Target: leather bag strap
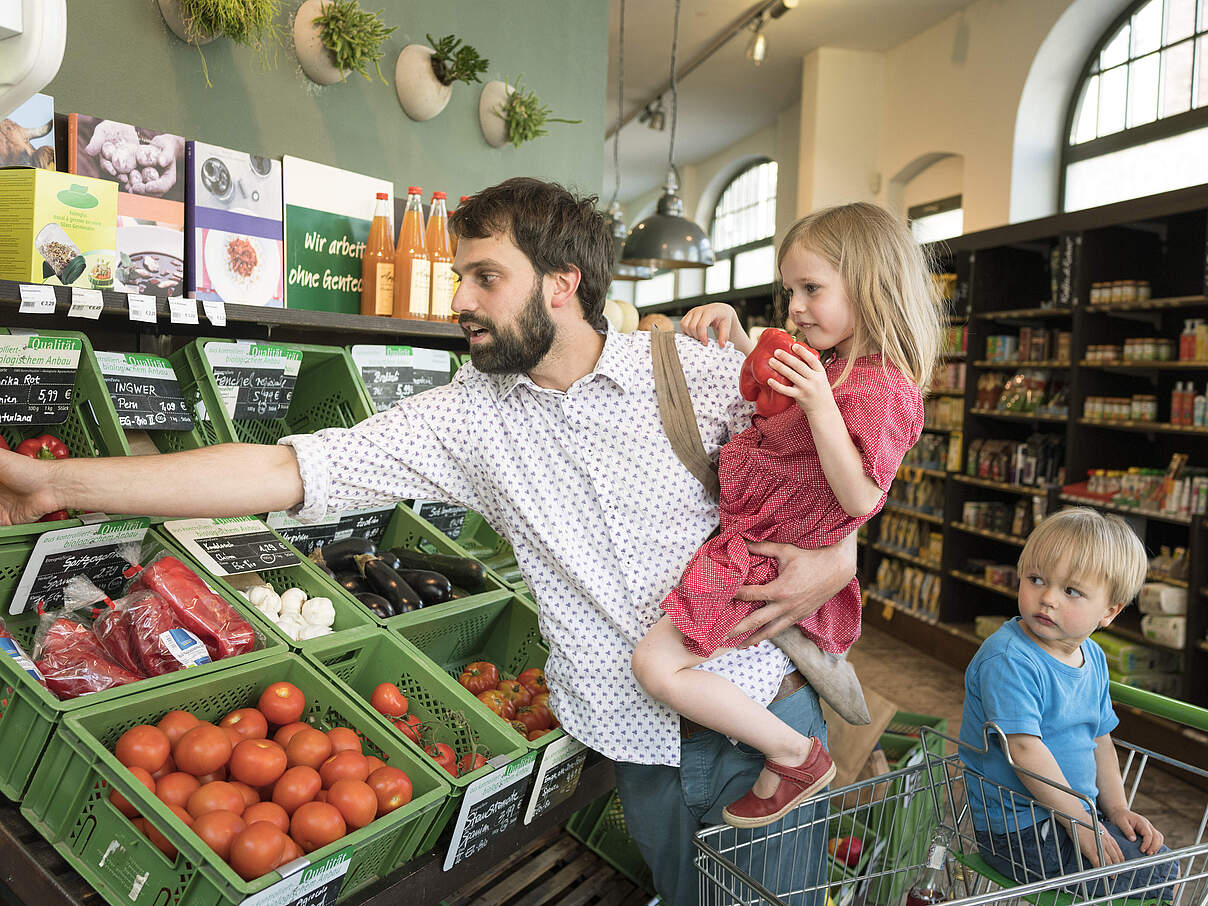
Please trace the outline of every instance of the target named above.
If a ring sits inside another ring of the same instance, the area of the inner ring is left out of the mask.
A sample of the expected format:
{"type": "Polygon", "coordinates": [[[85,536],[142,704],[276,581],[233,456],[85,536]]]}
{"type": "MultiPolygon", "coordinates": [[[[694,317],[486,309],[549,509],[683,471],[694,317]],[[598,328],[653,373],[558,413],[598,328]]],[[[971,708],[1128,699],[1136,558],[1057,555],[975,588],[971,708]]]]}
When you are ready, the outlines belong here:
{"type": "Polygon", "coordinates": [[[653,370],[659,413],[663,428],[675,453],[692,475],[698,479],[713,500],[719,497],[719,479],[715,465],[705,452],[686,380],[676,346],[674,332],[661,329],[651,330],[653,370]]]}

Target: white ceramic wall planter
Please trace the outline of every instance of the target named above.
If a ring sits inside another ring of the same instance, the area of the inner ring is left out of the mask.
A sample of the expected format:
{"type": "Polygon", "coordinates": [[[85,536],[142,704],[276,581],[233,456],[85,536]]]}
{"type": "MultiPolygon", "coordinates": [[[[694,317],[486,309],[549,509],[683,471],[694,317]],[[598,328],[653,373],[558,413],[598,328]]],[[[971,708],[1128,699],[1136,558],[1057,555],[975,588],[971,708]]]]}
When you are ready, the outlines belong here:
{"type": "Polygon", "coordinates": [[[297,56],[302,69],[309,79],[320,85],[331,85],[346,78],[348,71],[339,68],[332,53],[322,42],[320,35],[320,28],[312,21],[321,14],[325,0],[306,0],[299,7],[293,23],[293,37],[297,56]]]}
{"type": "Polygon", "coordinates": [[[480,125],[484,138],[491,147],[499,148],[508,143],[508,132],[506,120],[500,112],[503,106],[514,91],[513,87],[501,81],[490,81],[483,86],[479,104],[479,113],[480,125]]]}
{"type": "Polygon", "coordinates": [[[434,117],[443,110],[451,98],[452,86],[446,86],[437,79],[432,66],[433,49],[424,45],[412,44],[406,46],[398,57],[395,72],[395,86],[399,101],[408,117],[417,121],[425,121],[434,117]]]}
{"type": "Polygon", "coordinates": [[[207,44],[215,39],[216,35],[191,33],[187,22],[180,9],[179,0],[157,0],[163,18],[169,29],[183,41],[199,45],[207,44]]]}

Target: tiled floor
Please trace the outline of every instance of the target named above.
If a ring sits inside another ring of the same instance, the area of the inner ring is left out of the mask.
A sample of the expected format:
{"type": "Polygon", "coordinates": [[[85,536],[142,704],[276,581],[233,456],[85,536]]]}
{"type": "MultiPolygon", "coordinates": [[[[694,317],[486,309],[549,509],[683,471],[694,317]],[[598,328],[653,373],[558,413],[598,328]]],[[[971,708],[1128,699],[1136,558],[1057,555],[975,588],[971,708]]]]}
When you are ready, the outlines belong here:
{"type": "MultiPolygon", "coordinates": [[[[850,653],[849,658],[864,684],[894,702],[902,710],[945,717],[948,721],[948,736],[959,737],[963,698],[963,674],[884,632],[866,627],[862,636],[850,653]]],[[[1177,848],[1195,843],[1208,803],[1208,792],[1189,785],[1178,778],[1151,765],[1145,768],[1134,805],[1136,810],[1150,819],[1166,836],[1168,845],[1177,848]]]]}

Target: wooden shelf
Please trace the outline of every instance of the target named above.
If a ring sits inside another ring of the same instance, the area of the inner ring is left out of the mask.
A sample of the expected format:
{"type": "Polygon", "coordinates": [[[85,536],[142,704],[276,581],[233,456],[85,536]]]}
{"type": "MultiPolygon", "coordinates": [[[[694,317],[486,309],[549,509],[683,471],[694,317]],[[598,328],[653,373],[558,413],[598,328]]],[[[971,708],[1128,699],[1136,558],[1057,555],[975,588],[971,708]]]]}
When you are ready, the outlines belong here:
{"type": "Polygon", "coordinates": [[[884,507],[885,510],[900,513],[917,518],[921,520],[935,524],[942,525],[944,521],[942,516],[916,509],[905,505],[887,501],[884,507]]]}
{"type": "Polygon", "coordinates": [[[949,473],[942,470],[904,463],[898,468],[898,476],[910,479],[918,475],[913,476],[908,473],[912,472],[938,478],[945,478],[949,473]]]}
{"type": "Polygon", "coordinates": [[[1083,505],[1119,514],[1136,516],[1183,525],[1190,525],[1191,518],[1152,510],[1118,506],[1093,498],[1089,498],[1067,493],[1062,493],[1059,498],[1064,501],[1083,505]]]}
{"type": "Polygon", "coordinates": [[[1121,311],[1143,311],[1184,308],[1208,305],[1208,298],[1203,295],[1152,298],[1143,302],[1138,301],[1115,303],[1108,303],[1086,306],[1086,311],[1107,313],[1121,311]]]}
{"type": "Polygon", "coordinates": [[[939,625],[937,619],[930,615],[921,613],[895,598],[880,592],[869,590],[865,590],[866,602],[874,602],[911,616],[922,621],[935,625],[939,625]]]}
{"type": "Polygon", "coordinates": [[[1056,360],[1040,360],[1030,361],[1012,360],[1008,361],[987,359],[974,362],[975,367],[990,368],[1022,368],[1055,369],[1069,368],[1072,364],[1068,361],[1056,360]]]}
{"type": "Polygon", "coordinates": [[[975,486],[984,487],[1029,496],[1046,493],[1046,488],[1042,486],[1028,486],[978,478],[957,473],[952,473],[953,479],[961,483],[975,486]]]}
{"type": "MultiPolygon", "coordinates": [[[[1173,586],[1184,588],[1189,588],[1189,581],[1164,576],[1153,572],[1147,574],[1147,581],[1152,582],[1159,582],[1173,586]]],[[[1200,593],[1204,593],[1203,589],[1200,593]]]]}
{"type": "Polygon", "coordinates": [[[1026,543],[1026,539],[1015,535],[985,529],[960,522],[953,522],[952,527],[959,531],[984,537],[1012,544],[1021,547],[1026,543]]]}
{"type": "Polygon", "coordinates": [[[985,417],[1016,421],[1035,422],[1064,423],[1068,422],[1068,416],[1064,416],[1035,413],[1017,413],[997,410],[973,408],[969,410],[971,414],[985,417]]]}
{"type": "Polygon", "coordinates": [[[881,553],[910,563],[933,572],[940,572],[942,568],[941,564],[936,562],[927,560],[901,549],[885,544],[876,543],[871,545],[873,549],[881,553]]]}
{"type": "Polygon", "coordinates": [[[954,431],[962,431],[964,427],[942,427],[924,426],[922,430],[938,433],[951,433],[954,431]]]}
{"type": "Polygon", "coordinates": [[[1208,436],[1208,426],[1188,426],[1159,422],[1135,421],[1079,418],[1077,423],[1102,429],[1144,433],[1153,433],[1176,434],[1200,436],[1208,436]]]}
{"type": "Polygon", "coordinates": [[[1071,315],[1073,310],[1068,308],[1032,308],[1028,309],[1004,310],[976,313],[974,317],[983,320],[1007,321],[1016,320],[1028,320],[1040,318],[1050,318],[1067,317],[1071,315]]]}
{"type": "Polygon", "coordinates": [[[1208,361],[1184,361],[1170,360],[1166,361],[1150,360],[1133,360],[1103,361],[1081,360],[1078,365],[1083,368],[1112,372],[1155,371],[1192,371],[1201,370],[1208,371],[1208,361]]]}
{"type": "Polygon", "coordinates": [[[964,389],[930,389],[926,391],[926,397],[964,397],[964,389]]]}
{"type": "Polygon", "coordinates": [[[1000,594],[1013,600],[1017,600],[1018,594],[1017,590],[1012,589],[989,582],[977,576],[957,570],[950,570],[948,574],[957,579],[993,592],[1000,594]]]}
{"type": "Polygon", "coordinates": [[[940,354],[940,360],[963,360],[967,357],[967,353],[963,351],[945,351],[940,354]]]}

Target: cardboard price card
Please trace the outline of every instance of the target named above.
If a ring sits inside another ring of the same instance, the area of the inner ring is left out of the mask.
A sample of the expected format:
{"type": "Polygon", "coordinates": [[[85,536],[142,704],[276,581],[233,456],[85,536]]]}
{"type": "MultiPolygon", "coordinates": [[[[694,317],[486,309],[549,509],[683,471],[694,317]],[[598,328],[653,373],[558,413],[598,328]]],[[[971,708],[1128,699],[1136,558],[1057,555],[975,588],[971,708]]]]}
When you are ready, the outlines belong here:
{"type": "Polygon", "coordinates": [[[364,538],[376,544],[380,543],[395,507],[384,508],[347,511],[333,513],[315,522],[302,523],[282,512],[269,513],[267,521],[269,526],[306,555],[325,544],[353,537],[364,538]]]}
{"type": "Polygon", "coordinates": [[[137,518],[128,520],[110,521],[47,532],[38,538],[9,605],[9,614],[18,614],[37,607],[40,602],[49,610],[63,606],[63,589],[69,579],[76,576],[86,577],[112,598],[120,595],[126,580],[125,573],[132,565],[122,552],[130,545],[140,545],[149,528],[149,519],[137,518]]]}
{"type": "Polygon", "coordinates": [[[567,735],[545,746],[524,818],[525,825],[571,796],[577,787],[587,756],[587,746],[567,735]]]}
{"type": "Polygon", "coordinates": [[[444,350],[414,349],[412,360],[412,378],[408,396],[416,394],[436,386],[441,386],[450,383],[451,359],[450,353],[444,350]]]}
{"type": "Polygon", "coordinates": [[[303,857],[282,867],[283,880],[274,884],[243,900],[240,906],[330,906],[336,902],[342,885],[351,863],[354,847],[348,846],[315,863],[311,864],[307,858],[303,857]]]}
{"type": "Polygon", "coordinates": [[[34,335],[18,336],[0,336],[0,425],[54,425],[64,423],[70,414],[82,344],[77,338],[34,335]]]}
{"type": "Polygon", "coordinates": [[[204,518],[170,521],[163,524],[165,528],[205,569],[217,575],[230,575],[293,566],[300,562],[296,552],[257,518],[249,516],[208,519],[204,518]]]}
{"type": "Polygon", "coordinates": [[[538,753],[534,751],[521,756],[471,784],[465,791],[443,868],[446,872],[459,862],[481,851],[492,841],[518,824],[524,809],[529,780],[533,771],[538,753]]]}
{"type": "Polygon", "coordinates": [[[204,353],[210,365],[218,391],[228,416],[234,420],[254,419],[269,420],[284,418],[288,412],[302,360],[302,352],[287,347],[268,344],[229,343],[216,341],[204,344],[204,353]]]}
{"type": "Polygon", "coordinates": [[[194,423],[191,411],[183,396],[175,373],[167,359],[149,354],[105,352],[97,351],[96,356],[122,428],[187,431],[193,429],[194,423]]]}

